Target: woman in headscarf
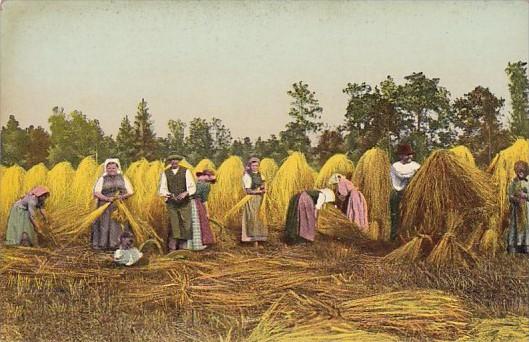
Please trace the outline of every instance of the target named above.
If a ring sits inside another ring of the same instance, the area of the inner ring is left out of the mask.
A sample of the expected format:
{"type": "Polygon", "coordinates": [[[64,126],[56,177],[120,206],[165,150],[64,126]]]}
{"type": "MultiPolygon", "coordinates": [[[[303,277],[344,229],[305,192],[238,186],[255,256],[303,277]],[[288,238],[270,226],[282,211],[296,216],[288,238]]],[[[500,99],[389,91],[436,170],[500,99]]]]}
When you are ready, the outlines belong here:
{"type": "Polygon", "coordinates": [[[261,173],[259,172],[260,160],[255,157],[251,157],[246,164],[245,172],[242,179],[245,192],[253,197],[245,205],[243,209],[242,225],[241,242],[254,242],[254,244],[257,248],[259,241],[266,241],[268,236],[268,230],[264,223],[259,219],[259,211],[262,200],[266,191],[265,180],[261,173]]]}
{"type": "Polygon", "coordinates": [[[316,230],[317,215],[319,210],[321,210],[324,204],[336,201],[335,200],[335,193],[330,189],[327,188],[319,190],[309,190],[303,191],[293,196],[290,201],[288,206],[285,227],[285,238],[288,243],[294,243],[302,241],[314,241],[316,230]]]}
{"type": "Polygon", "coordinates": [[[350,221],[355,223],[361,230],[366,231],[368,228],[368,210],[366,201],[363,195],[354,185],[354,184],[343,175],[336,173],[330,177],[328,184],[332,186],[336,185],[336,194],[339,201],[338,205],[341,210],[347,217],[350,221]]]}
{"type": "Polygon", "coordinates": [[[508,188],[508,193],[510,204],[510,220],[508,240],[508,253],[529,253],[529,180],[528,182],[529,168],[528,163],[520,160],[515,163],[514,167],[515,173],[515,177],[510,184],[508,188]]]}
{"type": "MultiPolygon", "coordinates": [[[[97,181],[94,187],[94,196],[97,200],[97,208],[108,202],[112,202],[115,200],[125,200],[133,194],[133,189],[130,182],[121,172],[121,167],[118,159],[107,159],[104,164],[104,173],[97,181]]],[[[106,249],[114,250],[118,248],[120,243],[119,238],[122,232],[121,224],[112,219],[112,211],[116,210],[116,206],[113,202],[98,219],[93,224],[92,229],[91,240],[92,248],[97,250],[106,249]]],[[[125,230],[129,229],[127,224],[125,230]]]]}
{"type": "Polygon", "coordinates": [[[210,170],[204,170],[204,171],[196,173],[197,180],[196,187],[196,191],[191,201],[191,207],[192,239],[184,241],[180,248],[192,250],[203,250],[209,245],[214,244],[214,237],[209,222],[209,214],[206,206],[211,186],[211,183],[215,183],[215,177],[210,170]]]}
{"type": "Polygon", "coordinates": [[[47,221],[46,213],[44,209],[44,205],[46,200],[50,194],[48,188],[42,186],[38,186],[34,188],[12,206],[8,220],[5,245],[38,246],[36,230],[39,227],[35,217],[39,211],[44,220],[47,221]]]}

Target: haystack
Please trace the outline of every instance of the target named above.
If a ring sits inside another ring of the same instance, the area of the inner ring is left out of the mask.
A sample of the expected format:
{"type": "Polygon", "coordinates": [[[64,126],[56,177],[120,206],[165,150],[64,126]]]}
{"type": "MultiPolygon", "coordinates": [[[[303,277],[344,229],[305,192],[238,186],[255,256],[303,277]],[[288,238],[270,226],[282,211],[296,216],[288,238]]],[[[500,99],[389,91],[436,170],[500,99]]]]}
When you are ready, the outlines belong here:
{"type": "Polygon", "coordinates": [[[99,166],[92,157],[86,157],[80,163],[75,173],[72,185],[74,196],[73,202],[78,206],[85,209],[93,208],[95,204],[93,193],[94,186],[100,174],[98,172],[99,166]]]}
{"type": "Polygon", "coordinates": [[[474,167],[476,166],[474,158],[470,150],[465,146],[460,145],[450,149],[450,153],[451,152],[462,161],[463,161],[474,167]]]}
{"type": "Polygon", "coordinates": [[[329,179],[331,175],[335,173],[339,173],[345,176],[346,178],[351,179],[353,175],[354,171],[354,166],[353,162],[349,160],[345,154],[335,154],[327,160],[320,170],[317,177],[314,185],[318,188],[326,187],[329,179]]]}
{"type": "Polygon", "coordinates": [[[43,163],[39,163],[28,170],[25,174],[22,189],[24,193],[28,192],[36,186],[39,185],[44,185],[46,181],[47,177],[48,169],[43,163]]]}
{"type": "Polygon", "coordinates": [[[208,200],[208,204],[212,218],[221,222],[225,214],[245,196],[242,183],[242,179],[244,172],[244,167],[241,159],[237,156],[231,156],[223,162],[217,171],[216,175],[217,181],[212,187],[210,195],[208,200]]]}
{"type": "Polygon", "coordinates": [[[462,222],[455,233],[459,239],[465,240],[475,228],[486,224],[495,208],[495,199],[494,190],[486,174],[478,169],[463,162],[452,153],[446,150],[437,150],[423,164],[408,186],[401,203],[401,225],[400,232],[408,241],[419,234],[430,235],[435,243],[446,233],[449,226],[447,219],[447,213],[453,212],[461,217],[462,222]]]}
{"type": "MultiPolygon", "coordinates": [[[[379,148],[372,148],[364,153],[360,159],[356,167],[353,178],[353,182],[363,194],[367,202],[369,215],[369,221],[380,230],[380,235],[383,240],[389,240],[390,234],[390,213],[389,202],[391,190],[390,169],[390,162],[387,153],[379,148]]],[[[370,231],[375,230],[370,227],[370,231]]]]}
{"type": "Polygon", "coordinates": [[[207,169],[213,171],[217,170],[215,165],[211,160],[207,159],[202,159],[195,167],[195,172],[199,172],[203,171],[207,169]]]}
{"type": "Polygon", "coordinates": [[[261,160],[260,167],[260,172],[268,183],[270,183],[277,172],[279,168],[277,164],[273,159],[269,158],[264,158],[261,160]]]}
{"type": "Polygon", "coordinates": [[[508,316],[504,318],[483,319],[475,322],[473,328],[467,336],[456,341],[460,342],[469,342],[478,341],[483,342],[506,341],[529,341],[529,318],[520,316],[508,316]]]}
{"type": "Polygon", "coordinates": [[[50,191],[50,198],[47,200],[46,207],[49,211],[59,210],[71,201],[74,197],[72,186],[72,183],[74,179],[75,172],[70,163],[68,162],[60,162],[53,167],[47,174],[46,184],[50,191]]]}
{"type": "Polygon", "coordinates": [[[268,201],[266,205],[269,222],[276,224],[280,224],[284,222],[285,217],[289,202],[292,196],[301,191],[314,188],[314,180],[313,171],[308,164],[303,154],[299,152],[295,152],[290,155],[280,167],[272,181],[268,185],[268,201]]]}
{"type": "Polygon", "coordinates": [[[24,193],[22,187],[25,173],[24,169],[16,165],[14,165],[6,169],[0,182],[0,231],[3,235],[11,207],[24,193]]]}
{"type": "Polygon", "coordinates": [[[146,211],[144,207],[146,192],[146,185],[145,176],[149,168],[149,162],[145,159],[141,159],[130,164],[125,173],[125,175],[130,181],[134,189],[134,195],[127,199],[127,203],[132,210],[139,213],[146,211]]]}

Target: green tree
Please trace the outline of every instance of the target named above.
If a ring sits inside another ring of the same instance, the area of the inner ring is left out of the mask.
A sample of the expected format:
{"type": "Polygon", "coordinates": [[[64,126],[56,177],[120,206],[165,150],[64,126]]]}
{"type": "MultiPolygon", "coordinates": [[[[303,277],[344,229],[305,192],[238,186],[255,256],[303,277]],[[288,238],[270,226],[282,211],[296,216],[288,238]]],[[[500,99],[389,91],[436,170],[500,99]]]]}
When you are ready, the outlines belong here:
{"type": "Polygon", "coordinates": [[[515,63],[509,63],[505,70],[509,78],[509,88],[512,104],[512,111],[510,114],[511,118],[510,123],[510,131],[513,136],[529,138],[529,103],[528,99],[529,89],[529,81],[527,75],[527,63],[525,62],[519,61],[515,63]]]}
{"type": "Polygon", "coordinates": [[[231,133],[229,129],[224,125],[220,119],[213,117],[211,121],[210,126],[211,134],[214,139],[213,148],[213,154],[211,157],[217,166],[218,165],[229,156],[232,139],[231,133]]]}
{"type": "Polygon", "coordinates": [[[252,142],[250,138],[246,137],[242,139],[242,141],[239,139],[234,140],[232,145],[231,148],[231,153],[232,155],[236,155],[240,157],[245,163],[251,156],[255,155],[254,147],[252,142]]]}
{"type": "Polygon", "coordinates": [[[322,125],[319,121],[323,110],[315,96],[315,92],[309,90],[309,86],[301,81],[292,85],[293,89],[286,92],[293,98],[290,110],[288,114],[293,120],[286,125],[286,129],[280,133],[280,137],[283,144],[292,150],[300,151],[306,154],[310,151],[311,144],[309,134],[313,133],[317,133],[321,131],[322,125]]]}
{"type": "Polygon", "coordinates": [[[320,165],[320,166],[324,164],[331,156],[337,153],[345,153],[345,143],[344,139],[342,135],[338,130],[326,129],[322,133],[319,139],[318,145],[315,147],[314,151],[320,165]]]}
{"type": "Polygon", "coordinates": [[[167,138],[168,147],[170,151],[185,155],[189,152],[186,145],[186,141],[185,132],[186,125],[181,119],[174,120],[170,119],[168,123],[169,132],[167,138]]]}
{"type": "Polygon", "coordinates": [[[207,120],[200,118],[194,118],[189,125],[189,134],[186,139],[186,143],[188,147],[188,151],[187,158],[189,162],[196,163],[204,158],[211,158],[211,154],[214,142],[213,135],[212,137],[210,124],[207,120]]]}
{"type": "Polygon", "coordinates": [[[134,123],[134,137],[135,159],[145,158],[148,160],[152,160],[156,158],[158,149],[156,136],[153,127],[153,123],[151,119],[151,115],[148,110],[147,103],[143,98],[138,105],[134,123]]]}
{"type": "Polygon", "coordinates": [[[498,98],[487,88],[479,86],[462,97],[455,100],[453,105],[455,116],[455,123],[460,132],[458,139],[458,144],[467,146],[473,153],[478,164],[483,165],[488,165],[491,161],[494,155],[508,144],[508,132],[502,128],[500,111],[504,104],[504,99],[498,98]]]}
{"type": "Polygon", "coordinates": [[[1,133],[1,164],[8,166],[16,164],[25,167],[29,141],[27,132],[19,126],[19,122],[16,120],[14,115],[10,115],[8,120],[5,126],[2,126],[1,133]]]}
{"type": "Polygon", "coordinates": [[[82,159],[87,156],[94,156],[98,162],[110,153],[108,151],[110,142],[108,137],[105,139],[104,133],[99,124],[98,120],[90,120],[80,111],[76,110],[67,115],[62,108],[54,107],[53,113],[48,120],[50,124],[51,138],[51,146],[48,158],[50,166],[62,161],[69,161],[75,168],[82,159]]]}
{"type": "Polygon", "coordinates": [[[287,157],[288,153],[284,146],[281,142],[276,135],[272,134],[267,140],[264,140],[260,137],[256,140],[254,150],[255,155],[261,158],[270,158],[274,159],[278,164],[287,157]]]}
{"type": "Polygon", "coordinates": [[[116,154],[118,158],[119,158],[123,168],[127,168],[130,163],[134,161],[136,155],[135,144],[135,134],[134,128],[131,123],[127,115],[120,121],[121,122],[116,139],[116,154]]]}
{"type": "Polygon", "coordinates": [[[40,126],[35,128],[32,124],[25,130],[27,131],[28,139],[27,153],[26,160],[28,168],[40,163],[46,163],[49,153],[49,149],[51,144],[50,137],[49,133],[45,129],[40,126]]]}

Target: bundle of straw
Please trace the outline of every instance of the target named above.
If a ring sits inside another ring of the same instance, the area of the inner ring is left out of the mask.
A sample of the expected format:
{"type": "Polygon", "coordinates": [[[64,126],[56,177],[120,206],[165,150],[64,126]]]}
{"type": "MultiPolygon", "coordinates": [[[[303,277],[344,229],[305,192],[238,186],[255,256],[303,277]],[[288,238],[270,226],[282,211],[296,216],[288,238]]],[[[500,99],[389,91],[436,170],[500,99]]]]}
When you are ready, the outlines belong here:
{"type": "Polygon", "coordinates": [[[468,327],[470,314],[459,300],[440,291],[428,290],[408,290],[388,293],[380,295],[346,301],[340,305],[342,317],[357,324],[360,328],[387,331],[402,334],[414,334],[432,338],[454,338],[461,335],[468,327]]]}
{"type": "Polygon", "coordinates": [[[407,188],[401,203],[401,231],[408,240],[414,237],[419,233],[429,235],[436,241],[446,232],[447,224],[447,213],[454,212],[461,216],[463,222],[456,233],[458,238],[466,239],[474,227],[484,223],[494,210],[495,202],[493,187],[485,173],[461,161],[450,152],[446,150],[438,150],[431,155],[413,178],[407,188]]]}
{"type": "Polygon", "coordinates": [[[324,235],[336,238],[359,241],[366,240],[370,238],[367,232],[365,233],[361,230],[352,222],[338,209],[328,204],[324,209],[320,211],[318,216],[317,231],[324,235]]]}
{"type": "Polygon", "coordinates": [[[267,212],[270,222],[274,224],[282,224],[284,221],[289,202],[292,196],[303,190],[311,189],[314,185],[314,180],[313,171],[308,164],[303,154],[299,152],[294,152],[289,156],[281,166],[272,181],[268,187],[268,201],[265,205],[267,206],[267,212]]]}
{"type": "Polygon", "coordinates": [[[58,209],[66,203],[69,203],[72,199],[74,194],[71,188],[75,172],[70,163],[68,162],[60,162],[53,167],[48,173],[46,183],[50,191],[50,197],[47,201],[46,208],[51,211],[58,209]]]}
{"type": "Polygon", "coordinates": [[[348,159],[345,154],[335,154],[327,160],[320,170],[317,177],[315,181],[315,187],[320,188],[327,187],[329,178],[335,173],[339,173],[343,175],[349,179],[353,176],[354,170],[354,166],[353,162],[348,159]]]}
{"type": "Polygon", "coordinates": [[[451,267],[456,266],[462,266],[467,268],[476,263],[476,258],[472,252],[470,251],[457,240],[457,232],[460,232],[463,224],[463,220],[461,216],[454,212],[450,212],[447,214],[446,225],[447,225],[446,232],[434,248],[426,260],[430,263],[438,267],[445,266],[451,267]]]}
{"type": "Polygon", "coordinates": [[[131,228],[137,242],[141,244],[151,238],[161,242],[162,240],[158,235],[154,229],[146,222],[141,220],[140,218],[136,218],[127,207],[122,200],[117,200],[119,201],[115,201],[117,209],[120,212],[124,215],[131,228]]]}
{"type": "Polygon", "coordinates": [[[39,163],[26,172],[24,176],[24,180],[22,188],[22,192],[26,193],[33,189],[36,185],[44,185],[46,181],[47,177],[48,169],[43,163],[39,163]]]}
{"type": "Polygon", "coordinates": [[[201,172],[207,169],[213,171],[217,170],[215,165],[211,160],[207,159],[202,159],[195,167],[194,171],[197,172],[201,172]]]}
{"type": "Polygon", "coordinates": [[[150,163],[144,178],[144,195],[142,199],[143,205],[142,203],[143,211],[140,213],[136,213],[136,215],[145,221],[149,221],[153,227],[161,227],[168,224],[168,216],[164,200],[159,195],[160,177],[165,168],[164,164],[160,161],[155,161],[150,163]]]}
{"type": "Polygon", "coordinates": [[[73,201],[76,205],[84,209],[88,209],[93,207],[95,202],[93,195],[93,189],[99,175],[98,170],[99,167],[93,158],[89,156],[83,159],[75,172],[72,185],[73,195],[74,196],[73,201]]]}
{"type": "Polygon", "coordinates": [[[260,171],[263,176],[267,182],[271,182],[271,181],[277,172],[279,168],[277,164],[273,159],[269,158],[263,158],[260,163],[260,171]]]}
{"type": "Polygon", "coordinates": [[[3,232],[7,221],[8,215],[12,205],[24,194],[22,187],[25,173],[24,169],[16,165],[10,167],[6,169],[2,177],[0,184],[0,232],[3,232]]]}
{"type": "Polygon", "coordinates": [[[449,150],[451,152],[458,158],[462,161],[473,167],[475,167],[476,166],[474,158],[470,150],[465,146],[460,145],[455,147],[454,147],[449,150]]]}
{"type": "Polygon", "coordinates": [[[125,173],[125,175],[130,181],[134,189],[134,195],[128,199],[129,204],[134,212],[141,213],[145,212],[144,202],[145,204],[146,191],[146,187],[145,176],[149,168],[149,162],[145,159],[141,159],[130,164],[125,173]]]}
{"type": "Polygon", "coordinates": [[[467,336],[458,340],[458,342],[464,342],[479,341],[483,342],[506,341],[529,341],[529,318],[518,316],[508,316],[504,318],[485,319],[477,321],[472,329],[467,336]]]}
{"type": "Polygon", "coordinates": [[[216,175],[217,181],[212,187],[208,201],[208,205],[210,210],[210,215],[217,220],[222,221],[226,213],[238,203],[245,195],[242,183],[242,179],[244,171],[244,167],[240,158],[236,156],[231,156],[223,162],[217,171],[216,175]]]}
{"type": "Polygon", "coordinates": [[[406,264],[418,261],[424,257],[425,243],[428,242],[432,244],[431,238],[426,235],[420,234],[402,246],[396,249],[384,257],[384,261],[385,260],[389,262],[402,263],[406,264]]]}
{"type": "Polygon", "coordinates": [[[482,236],[479,242],[479,249],[482,253],[487,254],[493,257],[495,257],[502,244],[500,238],[501,234],[500,233],[501,229],[497,215],[493,215],[489,221],[489,226],[482,236]]]}
{"type": "Polygon", "coordinates": [[[514,169],[514,163],[519,160],[529,162],[529,139],[517,139],[513,145],[499,152],[495,157],[489,166],[488,171],[492,176],[493,181],[496,186],[495,194],[498,198],[498,213],[500,218],[500,222],[504,222],[503,228],[505,228],[509,211],[509,203],[507,195],[507,190],[510,183],[515,176],[514,169]]]}
{"type": "Polygon", "coordinates": [[[392,188],[390,178],[390,163],[389,158],[386,152],[378,148],[372,148],[364,153],[360,159],[355,170],[353,178],[353,182],[363,194],[367,202],[370,222],[376,222],[380,230],[382,239],[389,240],[390,234],[390,216],[389,201],[392,188]]]}

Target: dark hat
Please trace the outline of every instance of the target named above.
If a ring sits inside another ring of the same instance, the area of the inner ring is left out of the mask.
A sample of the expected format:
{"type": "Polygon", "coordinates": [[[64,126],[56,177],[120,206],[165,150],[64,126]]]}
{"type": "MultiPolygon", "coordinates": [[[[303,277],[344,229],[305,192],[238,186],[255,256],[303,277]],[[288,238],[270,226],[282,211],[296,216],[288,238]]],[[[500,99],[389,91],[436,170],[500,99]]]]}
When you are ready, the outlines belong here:
{"type": "Polygon", "coordinates": [[[167,158],[167,161],[176,160],[180,161],[184,159],[185,158],[181,155],[174,153],[170,154],[167,158]]]}
{"type": "Polygon", "coordinates": [[[410,155],[415,154],[410,144],[399,144],[397,147],[397,155],[410,155]]]}

